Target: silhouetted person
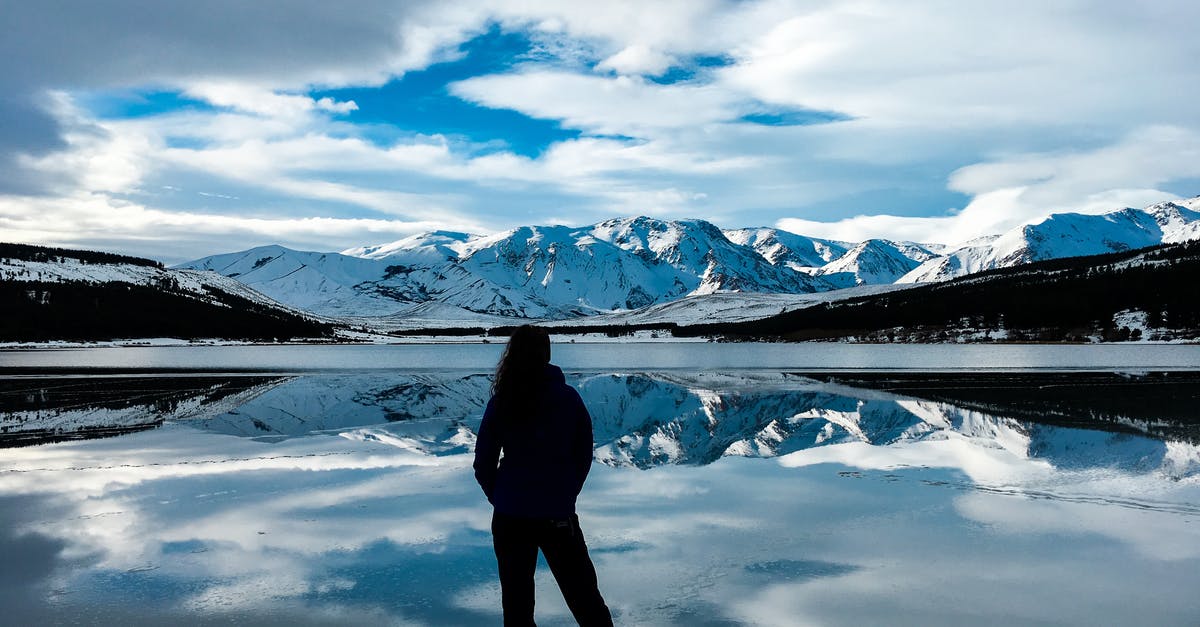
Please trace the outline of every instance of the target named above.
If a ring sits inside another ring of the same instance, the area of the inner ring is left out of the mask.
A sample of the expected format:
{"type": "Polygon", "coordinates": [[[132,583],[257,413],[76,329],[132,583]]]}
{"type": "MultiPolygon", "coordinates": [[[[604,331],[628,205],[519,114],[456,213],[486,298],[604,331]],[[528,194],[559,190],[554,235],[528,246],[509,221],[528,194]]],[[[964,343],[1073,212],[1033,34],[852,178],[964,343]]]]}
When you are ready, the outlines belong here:
{"type": "Polygon", "coordinates": [[[597,578],[575,513],[575,504],[591,466],[593,448],[591,419],[578,393],[566,383],[561,370],[550,363],[550,341],[546,330],[527,325],[516,328],[498,365],[490,399],[480,425],[474,462],[475,476],[494,509],[492,531],[499,572],[505,625],[534,625],[534,576],[538,550],[541,550],[575,619],[582,625],[613,625],[610,613],[598,589],[597,578]]]}

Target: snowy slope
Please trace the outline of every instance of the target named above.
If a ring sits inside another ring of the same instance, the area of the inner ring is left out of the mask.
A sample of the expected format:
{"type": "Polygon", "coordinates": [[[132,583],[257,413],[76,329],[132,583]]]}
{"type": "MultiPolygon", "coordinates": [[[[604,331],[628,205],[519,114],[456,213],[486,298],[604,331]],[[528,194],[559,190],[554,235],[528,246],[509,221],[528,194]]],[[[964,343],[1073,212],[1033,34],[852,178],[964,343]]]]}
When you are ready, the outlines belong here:
{"type": "Polygon", "coordinates": [[[382,298],[372,292],[354,289],[360,284],[379,275],[378,263],[363,259],[332,253],[321,253],[297,251],[280,246],[263,246],[235,253],[212,256],[179,267],[184,269],[207,270],[239,281],[275,299],[299,308],[333,316],[356,311],[365,315],[384,315],[395,310],[393,299],[382,298]]]}
{"type": "Polygon", "coordinates": [[[944,256],[930,259],[898,279],[900,283],[939,281],[995,268],[1008,267],[1041,260],[1115,252],[1165,243],[1173,243],[1200,238],[1200,212],[1190,207],[1200,204],[1200,196],[1181,203],[1161,203],[1142,209],[1127,208],[1100,215],[1090,215],[1070,213],[1054,214],[1040,222],[1015,228],[1000,235],[993,240],[961,248],[944,256]]]}

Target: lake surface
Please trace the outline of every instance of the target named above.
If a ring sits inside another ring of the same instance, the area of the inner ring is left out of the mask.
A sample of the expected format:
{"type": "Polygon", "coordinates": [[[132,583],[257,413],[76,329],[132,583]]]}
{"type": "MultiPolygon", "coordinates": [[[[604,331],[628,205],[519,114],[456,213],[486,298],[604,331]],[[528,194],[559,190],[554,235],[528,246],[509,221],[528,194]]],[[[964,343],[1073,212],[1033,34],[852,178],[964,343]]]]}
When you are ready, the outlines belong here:
{"type": "MultiPolygon", "coordinates": [[[[580,500],[580,515],[604,593],[620,625],[723,625],[1200,624],[1200,411],[1198,347],[858,347],[842,345],[621,345],[555,345],[555,355],[593,413],[596,462],[580,500]]],[[[457,346],[108,348],[0,353],[0,507],[0,600],[7,620],[21,623],[252,624],[498,624],[499,592],[488,530],[490,510],[472,478],[471,453],[498,345],[457,346]]],[[[539,625],[573,624],[545,566],[537,572],[539,625]]]]}
{"type": "MultiPolygon", "coordinates": [[[[565,369],[590,371],[629,368],[650,370],[801,369],[908,369],[928,371],[990,369],[1200,369],[1200,345],[1110,344],[1080,345],[876,345],[829,343],[628,343],[555,343],[553,360],[565,369]]],[[[38,368],[253,369],[307,371],[377,369],[429,371],[458,370],[491,371],[504,348],[502,343],[367,345],[150,346],[0,350],[0,369],[38,368]]]]}

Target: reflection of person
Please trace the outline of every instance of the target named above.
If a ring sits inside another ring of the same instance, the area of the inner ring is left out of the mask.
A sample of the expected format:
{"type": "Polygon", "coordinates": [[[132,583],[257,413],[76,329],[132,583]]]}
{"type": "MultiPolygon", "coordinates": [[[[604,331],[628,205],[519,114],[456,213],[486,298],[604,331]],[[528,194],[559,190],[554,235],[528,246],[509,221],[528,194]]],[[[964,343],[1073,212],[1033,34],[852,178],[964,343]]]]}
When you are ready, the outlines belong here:
{"type": "Polygon", "coordinates": [[[534,625],[534,575],[539,547],[543,554],[575,619],[582,625],[613,625],[610,613],[598,589],[597,578],[575,512],[575,503],[592,463],[592,427],[590,417],[578,393],[567,384],[560,369],[550,363],[550,341],[546,330],[527,325],[515,329],[497,368],[492,397],[487,406],[478,433],[474,465],[476,478],[493,507],[492,534],[500,574],[504,625],[534,625]]]}

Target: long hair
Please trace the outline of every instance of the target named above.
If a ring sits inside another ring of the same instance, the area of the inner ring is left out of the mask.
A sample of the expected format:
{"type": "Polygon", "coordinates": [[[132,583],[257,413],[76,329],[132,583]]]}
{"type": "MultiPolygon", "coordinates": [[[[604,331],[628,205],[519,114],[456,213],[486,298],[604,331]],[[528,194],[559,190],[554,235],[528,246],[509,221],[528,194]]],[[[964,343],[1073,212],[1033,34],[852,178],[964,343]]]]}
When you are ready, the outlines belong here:
{"type": "Polygon", "coordinates": [[[498,364],[492,386],[492,392],[507,414],[530,408],[538,399],[545,375],[545,367],[550,361],[550,342],[548,333],[545,329],[529,325],[523,325],[515,329],[498,364]]]}

